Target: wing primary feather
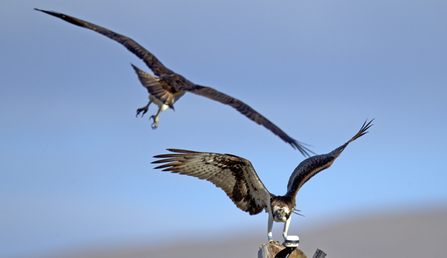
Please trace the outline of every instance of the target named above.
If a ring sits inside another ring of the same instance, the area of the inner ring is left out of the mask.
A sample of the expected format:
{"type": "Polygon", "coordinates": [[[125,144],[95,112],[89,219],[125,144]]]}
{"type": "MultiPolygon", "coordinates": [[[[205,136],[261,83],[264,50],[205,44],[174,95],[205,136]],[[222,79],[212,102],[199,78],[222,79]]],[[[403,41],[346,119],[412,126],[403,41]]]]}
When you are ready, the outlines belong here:
{"type": "Polygon", "coordinates": [[[260,212],[269,205],[270,194],[258,177],[254,169],[249,161],[240,157],[228,154],[198,152],[176,149],[167,149],[174,153],[157,155],[153,157],[159,159],[152,162],[154,164],[160,164],[156,169],[195,177],[201,179],[207,180],[223,190],[238,208],[252,215],[260,212]]]}
{"type": "Polygon", "coordinates": [[[165,158],[162,160],[157,160],[152,162],[152,164],[163,163],[168,162],[177,161],[177,158],[176,157],[168,156],[167,155],[163,157],[162,156],[162,155],[158,156],[153,156],[156,158],[165,158]]]}
{"type": "Polygon", "coordinates": [[[292,138],[269,120],[243,102],[230,96],[209,87],[197,85],[189,81],[182,76],[165,67],[154,55],[132,39],[100,26],[65,14],[56,12],[43,10],[35,8],[35,10],[57,17],[70,23],[78,26],[92,30],[105,36],[121,44],[143,61],[152,71],[157,76],[161,79],[166,81],[169,87],[144,72],[133,66],[137,73],[142,84],[148,89],[149,93],[173,109],[174,102],[187,91],[231,106],[251,120],[265,127],[284,141],[288,143],[295,149],[299,150],[301,154],[307,157],[314,153],[304,144],[292,138]]]}
{"type": "Polygon", "coordinates": [[[301,154],[307,157],[315,153],[305,146],[308,145],[298,141],[292,138],[277,126],[261,114],[243,102],[239,100],[214,89],[206,86],[195,85],[195,87],[193,90],[189,89],[189,92],[211,99],[230,106],[234,108],[242,114],[251,120],[258,124],[263,126],[279,137],[284,141],[288,143],[295,149],[299,150],[301,154]]]}
{"type": "Polygon", "coordinates": [[[34,9],[59,18],[64,20],[72,24],[85,28],[92,30],[120,43],[139,58],[143,60],[154,73],[155,75],[160,76],[163,74],[173,74],[173,72],[167,68],[150,52],[136,42],[130,38],[89,22],[61,13],[34,8],[34,9]]]}
{"type": "Polygon", "coordinates": [[[367,119],[363,124],[360,130],[347,142],[334,150],[328,154],[318,155],[308,158],[300,163],[289,178],[288,186],[288,190],[286,196],[292,196],[296,197],[299,190],[307,181],[321,171],[331,166],[337,157],[341,156],[340,155],[349,143],[368,133],[368,129],[373,125],[372,123],[373,119],[369,121],[369,123],[367,119]]]}

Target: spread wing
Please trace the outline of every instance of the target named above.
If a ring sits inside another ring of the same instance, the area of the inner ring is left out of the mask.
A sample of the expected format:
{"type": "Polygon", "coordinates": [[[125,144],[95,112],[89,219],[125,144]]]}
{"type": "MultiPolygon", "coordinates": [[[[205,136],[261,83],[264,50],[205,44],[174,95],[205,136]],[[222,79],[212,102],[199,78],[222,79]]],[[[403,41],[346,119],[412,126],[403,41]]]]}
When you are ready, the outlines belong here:
{"type": "Polygon", "coordinates": [[[62,19],[68,22],[78,26],[90,29],[118,42],[124,46],[138,57],[143,60],[154,73],[155,75],[160,76],[164,74],[170,74],[174,73],[167,68],[151,53],[132,39],[107,29],[91,23],[60,13],[49,11],[47,11],[35,8],[37,10],[48,14],[62,19]]]}
{"type": "MultiPolygon", "coordinates": [[[[142,80],[137,70],[140,80],[153,96],[158,98],[172,108],[175,101],[171,103],[173,91],[187,91],[222,103],[230,106],[234,108],[251,120],[263,126],[278,136],[284,141],[290,144],[293,148],[297,149],[305,156],[310,156],[309,153],[313,153],[301,143],[292,138],[266,118],[246,104],[241,101],[211,88],[197,85],[187,80],[182,76],[173,72],[167,68],[151,53],[132,39],[102,27],[77,18],[56,12],[42,10],[36,8],[34,9],[62,19],[68,22],[78,26],[90,29],[118,42],[127,48],[131,52],[144,61],[157,77],[161,77],[158,80],[159,84],[163,80],[169,83],[171,89],[167,89],[164,85],[163,87],[154,86],[155,80],[150,81],[147,76],[145,79],[146,85],[142,80]]],[[[183,93],[174,95],[174,99],[179,98],[183,93]]]]}
{"type": "Polygon", "coordinates": [[[367,133],[367,130],[374,124],[371,124],[374,119],[369,121],[365,121],[358,133],[355,135],[347,142],[341,146],[329,153],[328,154],[318,155],[308,158],[300,163],[294,171],[290,177],[288,184],[288,191],[286,196],[292,196],[295,198],[299,190],[308,180],[321,171],[331,166],[335,159],[340,156],[343,151],[348,145],[351,142],[362,136],[367,133]]]}
{"type": "Polygon", "coordinates": [[[284,141],[290,144],[293,148],[297,149],[305,156],[310,156],[309,153],[314,153],[306,147],[301,143],[292,138],[268,119],[243,102],[230,96],[216,90],[212,88],[196,85],[195,89],[190,91],[190,92],[222,103],[231,106],[254,122],[265,127],[279,137],[284,141]]]}
{"type": "Polygon", "coordinates": [[[207,180],[223,190],[238,208],[252,215],[260,213],[270,202],[270,194],[257,175],[251,163],[247,160],[233,155],[225,154],[209,153],[175,149],[167,149],[174,153],[154,156],[157,160],[151,163],[160,164],[156,169],[163,169],[163,171],[168,171],[207,180]]]}

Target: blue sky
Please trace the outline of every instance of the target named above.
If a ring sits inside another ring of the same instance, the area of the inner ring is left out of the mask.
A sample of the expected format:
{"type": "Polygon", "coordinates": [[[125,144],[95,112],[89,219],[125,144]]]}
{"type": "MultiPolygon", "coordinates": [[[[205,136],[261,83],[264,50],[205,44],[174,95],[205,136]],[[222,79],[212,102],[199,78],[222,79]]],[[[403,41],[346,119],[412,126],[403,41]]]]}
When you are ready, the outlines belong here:
{"type": "MultiPolygon", "coordinates": [[[[294,138],[309,144],[315,153],[328,153],[351,138],[366,119],[376,118],[370,133],[350,144],[333,166],[310,180],[297,195],[297,207],[306,217],[294,216],[289,234],[300,234],[300,230],[336,219],[401,210],[418,210],[447,205],[447,174],[445,169],[447,92],[447,3],[443,1],[387,1],[361,2],[349,0],[339,1],[94,1],[19,1],[5,0],[0,9],[1,58],[0,63],[0,204],[0,257],[30,256],[101,243],[137,240],[160,240],[176,234],[198,237],[213,232],[225,232],[229,235],[251,228],[254,235],[266,236],[267,214],[250,216],[236,208],[223,192],[207,182],[153,170],[153,155],[165,153],[166,147],[235,154],[250,160],[270,192],[284,195],[289,175],[304,157],[270,132],[250,121],[231,108],[199,96],[187,94],[172,109],[161,114],[159,128],[152,131],[148,117],[135,119],[135,110],[147,104],[147,92],[140,84],[129,63],[149,71],[143,63],[119,44],[96,33],[33,10],[38,8],[66,13],[131,37],[153,53],[164,65],[197,84],[210,86],[245,102],[268,118],[294,138]]],[[[274,234],[278,239],[283,225],[276,223],[274,234]]],[[[156,113],[156,108],[151,106],[149,114],[156,113]]]]}

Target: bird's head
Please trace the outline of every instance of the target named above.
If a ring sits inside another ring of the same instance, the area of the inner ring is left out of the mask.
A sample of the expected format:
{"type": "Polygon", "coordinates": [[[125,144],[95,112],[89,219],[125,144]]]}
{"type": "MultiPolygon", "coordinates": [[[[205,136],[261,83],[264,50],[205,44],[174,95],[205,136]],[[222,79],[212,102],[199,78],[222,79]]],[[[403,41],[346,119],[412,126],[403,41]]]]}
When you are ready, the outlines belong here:
{"type": "Polygon", "coordinates": [[[277,206],[273,207],[273,217],[276,222],[284,222],[289,218],[291,213],[290,212],[289,208],[284,206],[277,206]]]}

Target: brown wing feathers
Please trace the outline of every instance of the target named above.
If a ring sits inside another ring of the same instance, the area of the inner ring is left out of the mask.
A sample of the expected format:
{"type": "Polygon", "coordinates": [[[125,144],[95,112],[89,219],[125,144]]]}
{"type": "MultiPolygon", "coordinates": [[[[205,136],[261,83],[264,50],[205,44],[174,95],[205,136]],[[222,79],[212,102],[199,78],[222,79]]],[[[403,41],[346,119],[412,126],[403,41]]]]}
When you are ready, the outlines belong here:
{"type": "MultiPolygon", "coordinates": [[[[208,153],[174,149],[167,149],[173,153],[154,156],[157,160],[151,163],[158,164],[163,164],[156,167],[156,169],[187,175],[206,180],[211,182],[218,187],[225,191],[228,196],[241,210],[249,212],[252,215],[260,212],[269,205],[270,199],[275,197],[269,193],[263,184],[260,180],[251,164],[248,160],[232,155],[226,154],[208,153]]],[[[290,177],[288,184],[288,190],[284,198],[295,201],[296,196],[299,190],[308,180],[321,171],[331,166],[333,162],[342,152],[349,143],[366,134],[368,129],[372,126],[373,119],[364,123],[358,133],[347,142],[333,151],[327,154],[315,156],[308,158],[299,164],[290,177]]]]}
{"type": "Polygon", "coordinates": [[[191,176],[209,181],[226,192],[228,197],[242,210],[248,212],[252,215],[261,212],[267,205],[269,194],[262,183],[257,176],[250,162],[242,158],[233,155],[212,153],[206,153],[174,149],[168,149],[173,154],[166,154],[154,156],[159,159],[151,163],[160,164],[156,169],[164,169],[161,171],[167,171],[191,176]]]}
{"type": "Polygon", "coordinates": [[[299,142],[289,136],[283,131],[269,120],[256,111],[248,105],[241,101],[216,90],[212,88],[196,85],[194,90],[190,90],[189,92],[206,97],[213,100],[226,104],[234,108],[242,114],[258,124],[263,126],[268,129],[284,141],[290,144],[294,148],[298,150],[305,156],[310,156],[309,152],[310,153],[314,153],[304,145],[304,144],[299,142]]]}
{"type": "MultiPolygon", "coordinates": [[[[93,30],[121,44],[145,62],[155,75],[161,78],[173,89],[169,89],[165,87],[153,89],[146,85],[144,85],[154,97],[160,98],[173,109],[172,97],[169,101],[168,93],[170,95],[177,91],[188,91],[214,100],[231,106],[251,120],[263,126],[278,136],[284,141],[290,144],[293,148],[297,149],[305,156],[310,156],[311,151],[301,143],[292,138],[270,121],[259,113],[243,102],[229,96],[211,88],[197,85],[189,81],[182,76],[173,72],[167,68],[151,53],[132,39],[97,25],[60,13],[42,10],[36,8],[34,9],[62,19],[68,22],[78,26],[93,30]],[[162,94],[161,89],[167,90],[162,94]]],[[[137,70],[137,73],[140,77],[140,73],[137,70]]],[[[179,97],[178,94],[174,99],[179,97]]]]}
{"type": "Polygon", "coordinates": [[[157,78],[143,71],[137,67],[131,64],[135,71],[141,83],[148,91],[151,95],[158,99],[165,104],[169,105],[170,108],[174,109],[174,93],[180,92],[168,84],[168,83],[157,78]]]}
{"type": "Polygon", "coordinates": [[[144,61],[148,67],[152,70],[155,75],[160,76],[164,74],[172,74],[173,72],[167,68],[152,54],[147,50],[132,39],[102,27],[86,21],[57,12],[48,11],[35,8],[35,10],[43,12],[48,14],[62,19],[68,22],[78,26],[93,30],[111,39],[116,41],[121,44],[125,47],[131,52],[144,61]]]}
{"type": "Polygon", "coordinates": [[[340,155],[349,143],[366,134],[368,129],[373,125],[372,123],[373,119],[369,121],[365,121],[361,128],[356,135],[355,135],[347,142],[341,146],[329,153],[328,154],[318,155],[308,158],[299,164],[290,177],[288,184],[288,191],[286,195],[296,197],[298,191],[308,180],[321,171],[331,166],[336,158],[340,156],[340,155]]]}
{"type": "MultiPolygon", "coordinates": [[[[252,215],[259,213],[269,205],[270,200],[273,196],[269,193],[257,175],[249,160],[228,154],[206,153],[175,149],[167,149],[173,153],[154,156],[157,160],[151,163],[160,164],[156,169],[182,174],[209,181],[223,190],[232,201],[242,210],[248,212],[252,215]]],[[[209,87],[197,85],[168,69],[151,53],[132,39],[99,26],[64,14],[37,9],[34,9],[62,19],[72,24],[93,30],[121,44],[145,62],[158,78],[146,73],[132,65],[144,87],[146,87],[150,94],[172,108],[175,101],[186,91],[214,100],[232,107],[251,120],[266,128],[306,156],[313,152],[299,142],[293,139],[269,120],[243,102],[209,87]]],[[[329,153],[308,158],[299,164],[290,177],[288,184],[288,190],[285,198],[295,199],[298,191],[308,180],[321,171],[331,166],[334,161],[343,151],[349,143],[364,135],[372,125],[373,120],[365,122],[359,132],[346,143],[329,153]]]]}

